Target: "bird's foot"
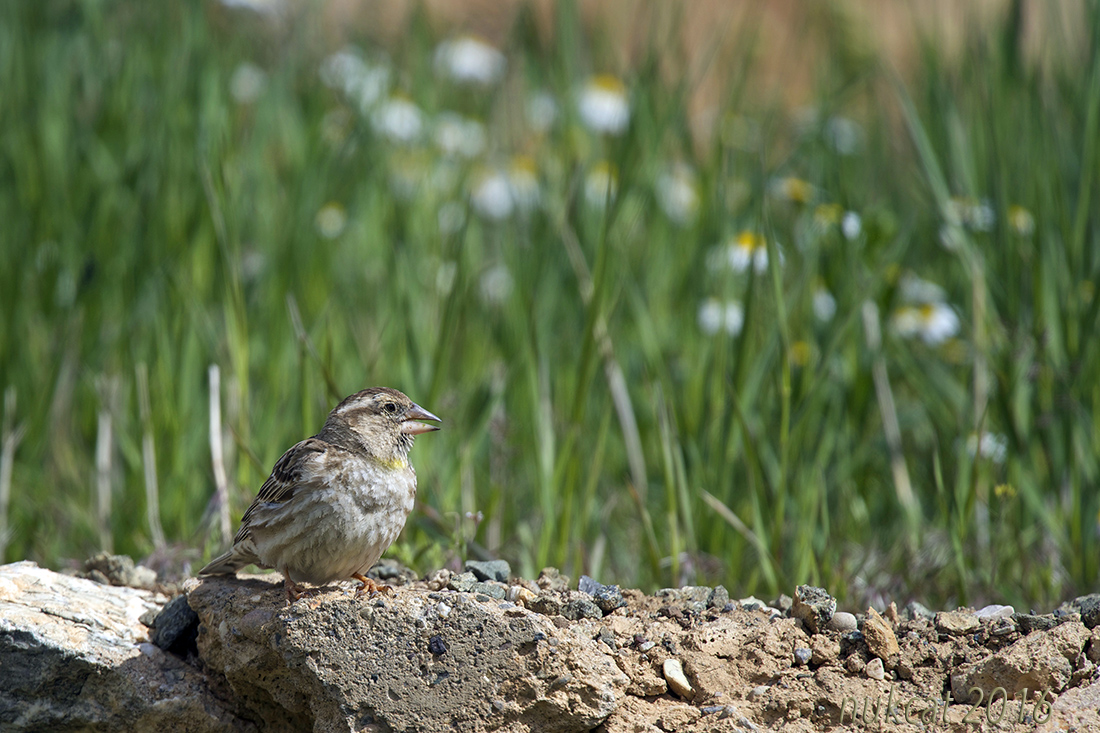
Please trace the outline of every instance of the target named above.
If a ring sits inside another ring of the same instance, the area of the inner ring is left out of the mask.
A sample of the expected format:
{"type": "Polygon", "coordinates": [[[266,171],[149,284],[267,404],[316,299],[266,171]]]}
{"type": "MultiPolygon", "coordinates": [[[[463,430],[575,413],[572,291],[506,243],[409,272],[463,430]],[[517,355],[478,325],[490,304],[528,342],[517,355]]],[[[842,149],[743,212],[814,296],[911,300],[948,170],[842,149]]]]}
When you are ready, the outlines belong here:
{"type": "Polygon", "coordinates": [[[393,590],[390,586],[380,583],[360,573],[352,574],[352,578],[359,581],[363,584],[357,591],[356,595],[359,596],[367,593],[372,597],[380,594],[392,594],[393,590]]]}

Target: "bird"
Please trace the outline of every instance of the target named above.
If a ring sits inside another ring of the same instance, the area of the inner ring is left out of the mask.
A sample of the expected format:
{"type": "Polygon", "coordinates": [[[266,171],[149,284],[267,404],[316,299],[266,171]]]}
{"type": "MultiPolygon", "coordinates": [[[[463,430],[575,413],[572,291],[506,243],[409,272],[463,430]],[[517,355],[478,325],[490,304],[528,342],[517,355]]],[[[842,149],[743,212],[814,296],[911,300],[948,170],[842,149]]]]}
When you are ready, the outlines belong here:
{"type": "Polygon", "coordinates": [[[242,519],[231,548],[199,570],[199,576],[232,575],[249,564],[281,572],[289,603],[306,594],[300,583],[321,586],[340,579],[354,579],[362,583],[358,593],[390,590],[365,575],[400,533],[414,505],[417,475],[408,458],[415,436],[440,429],[440,418],[418,405],[399,390],[375,386],[346,397],[329,414],[320,432],[288,449],[277,462],[242,519]]]}

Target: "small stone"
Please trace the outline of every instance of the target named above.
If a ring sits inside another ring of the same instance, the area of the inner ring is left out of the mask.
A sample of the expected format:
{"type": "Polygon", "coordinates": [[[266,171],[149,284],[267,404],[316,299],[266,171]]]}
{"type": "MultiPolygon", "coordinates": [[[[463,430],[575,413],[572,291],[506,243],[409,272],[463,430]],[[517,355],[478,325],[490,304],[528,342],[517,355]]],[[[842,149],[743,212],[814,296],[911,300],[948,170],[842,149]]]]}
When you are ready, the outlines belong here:
{"type": "Polygon", "coordinates": [[[447,649],[446,643],[441,635],[435,635],[430,638],[428,644],[428,651],[434,656],[438,657],[446,653],[447,649]]]}
{"type": "Polygon", "coordinates": [[[883,615],[892,628],[896,628],[900,621],[898,610],[895,602],[891,602],[884,611],[883,615]]]}
{"type": "Polygon", "coordinates": [[[738,600],[738,603],[743,610],[750,611],[762,610],[767,607],[765,603],[753,596],[738,600]]]}
{"type": "Polygon", "coordinates": [[[529,602],[535,598],[536,594],[524,587],[517,585],[509,586],[506,597],[510,601],[524,606],[528,606],[529,602]]]}
{"type": "Polygon", "coordinates": [[[840,643],[826,635],[814,635],[811,639],[811,648],[812,652],[811,663],[817,666],[834,663],[839,658],[840,652],[840,643]]]}
{"type": "Polygon", "coordinates": [[[471,572],[463,572],[463,573],[452,576],[447,586],[452,590],[460,592],[472,592],[474,585],[478,583],[477,577],[471,572]]]}
{"type": "Polygon", "coordinates": [[[616,609],[625,606],[626,602],[619,587],[615,585],[606,585],[599,583],[587,575],[582,575],[578,585],[580,592],[591,595],[596,605],[605,614],[610,613],[616,609]]]}
{"type": "Polygon", "coordinates": [[[882,659],[876,657],[868,662],[864,668],[864,672],[869,678],[881,681],[885,679],[885,672],[882,659]]]}
{"type": "Polygon", "coordinates": [[[466,561],[464,570],[474,573],[478,580],[483,581],[491,580],[500,582],[507,583],[511,574],[510,565],[505,561],[500,559],[488,561],[466,561]]]}
{"type": "Polygon", "coordinates": [[[1003,618],[1010,618],[1015,612],[1013,607],[1008,605],[988,605],[974,613],[980,621],[991,621],[1003,618]]]}
{"type": "Polygon", "coordinates": [[[749,700],[756,700],[768,694],[770,688],[766,685],[760,685],[755,687],[749,692],[749,700]]]}
{"type": "Polygon", "coordinates": [[[579,620],[583,618],[601,619],[603,614],[599,607],[591,600],[587,598],[574,598],[562,605],[560,613],[564,617],[570,620],[579,620]]]}
{"type": "Polygon", "coordinates": [[[935,613],[930,610],[922,604],[916,601],[910,601],[905,608],[904,613],[909,619],[914,620],[922,619],[932,621],[935,617],[935,613]]]}
{"type": "Polygon", "coordinates": [[[1065,603],[1057,610],[1069,613],[1075,612],[1081,614],[1081,621],[1087,628],[1091,629],[1100,624],[1100,593],[1096,593],[1078,597],[1072,601],[1065,603]]]}
{"type": "Polygon", "coordinates": [[[883,617],[869,606],[862,630],[869,650],[875,657],[884,660],[900,652],[900,648],[895,634],[883,617]]]}
{"type": "Polygon", "coordinates": [[[811,661],[813,654],[812,649],[801,647],[799,647],[794,650],[795,661],[797,665],[806,665],[811,661]]]}
{"type": "Polygon", "coordinates": [[[729,603],[730,599],[727,589],[723,585],[719,585],[714,588],[707,601],[707,607],[722,609],[729,603]]]}
{"type": "Polygon", "coordinates": [[[823,630],[836,612],[836,599],[832,597],[822,588],[806,585],[800,585],[796,589],[792,610],[792,616],[801,620],[808,630],[812,633],[818,633],[823,630]]]}
{"type": "Polygon", "coordinates": [[[151,589],[155,587],[157,579],[155,571],[141,565],[136,565],[131,557],[124,555],[115,555],[105,552],[101,552],[85,561],[84,572],[80,576],[105,584],[138,588],[151,589]]]}
{"type": "Polygon", "coordinates": [[[452,572],[444,567],[433,572],[427,579],[427,585],[430,590],[435,591],[439,591],[449,587],[449,583],[452,576],[452,572]]]}
{"type": "Polygon", "coordinates": [[[695,691],[685,675],[680,660],[674,658],[670,658],[665,660],[662,666],[663,674],[670,689],[679,696],[689,701],[693,699],[695,695],[695,691]]]}
{"type": "Polygon", "coordinates": [[[793,598],[786,594],[781,594],[773,605],[782,613],[789,616],[793,606],[793,598]]]}
{"type": "Polygon", "coordinates": [[[506,588],[502,585],[492,582],[476,582],[472,584],[471,592],[486,596],[491,599],[504,600],[506,596],[506,588]]]}
{"type": "Polygon", "coordinates": [[[843,633],[854,631],[858,628],[858,623],[856,617],[852,613],[841,611],[835,613],[827,625],[827,628],[843,633]]]}
{"type": "Polygon", "coordinates": [[[938,612],[935,617],[936,628],[942,633],[954,636],[964,635],[977,630],[980,625],[978,618],[973,612],[966,610],[938,612]]]}
{"type": "Polygon", "coordinates": [[[558,597],[552,593],[542,592],[528,602],[527,606],[529,610],[548,616],[556,616],[560,614],[562,605],[558,597]]]}
{"type": "Polygon", "coordinates": [[[570,582],[569,577],[561,574],[558,568],[548,567],[541,570],[536,583],[540,589],[560,592],[568,589],[570,582]]]}
{"type": "Polygon", "coordinates": [[[866,664],[858,654],[851,654],[845,661],[845,666],[848,671],[854,674],[858,674],[864,670],[866,664]]]}
{"type": "Polygon", "coordinates": [[[154,628],[151,638],[152,643],[164,650],[185,658],[191,653],[197,654],[197,640],[199,621],[197,614],[192,610],[184,594],[171,599],[156,617],[152,624],[154,628]]]}
{"type": "Polygon", "coordinates": [[[1045,615],[1025,614],[1018,613],[1013,615],[1013,619],[1016,623],[1021,633],[1026,636],[1034,631],[1048,631],[1061,623],[1062,621],[1049,614],[1045,615]]]}

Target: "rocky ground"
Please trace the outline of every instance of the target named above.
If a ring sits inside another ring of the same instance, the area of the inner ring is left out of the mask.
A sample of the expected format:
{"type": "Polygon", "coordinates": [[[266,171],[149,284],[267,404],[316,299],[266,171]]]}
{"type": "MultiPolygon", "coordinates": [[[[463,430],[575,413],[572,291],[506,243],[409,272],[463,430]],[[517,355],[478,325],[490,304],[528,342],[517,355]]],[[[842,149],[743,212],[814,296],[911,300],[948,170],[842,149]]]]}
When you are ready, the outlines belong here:
{"type": "MultiPolygon", "coordinates": [[[[1005,606],[935,612],[916,604],[855,615],[838,611],[826,590],[802,585],[772,603],[730,598],[724,587],[665,589],[651,596],[582,578],[575,583],[548,568],[535,582],[512,577],[505,562],[469,563],[464,574],[439,571],[424,580],[381,567],[394,591],[372,597],[355,595],[356,583],[335,584],[289,605],[277,575],[185,581],[178,596],[99,585],[50,573],[25,562],[0,567],[0,670],[22,669],[18,685],[0,674],[0,727],[35,731],[58,725],[107,729],[185,721],[189,730],[443,731],[450,730],[608,731],[1061,730],[1100,730],[1100,595],[1082,597],[1047,615],[1020,614],[1005,606]],[[29,666],[64,635],[43,630],[53,623],[76,623],[79,629],[127,628],[98,658],[83,646],[65,656],[93,679],[28,711],[25,699],[47,681],[29,666]],[[141,614],[127,623],[60,613],[39,594],[55,575],[64,593],[145,593],[104,604],[119,613],[141,614]],[[118,695],[123,702],[108,702],[112,670],[125,669],[125,683],[149,688],[118,695]],[[89,688],[97,695],[95,706],[80,698],[89,688]]],[[[122,562],[105,568],[103,558],[86,573],[98,580],[149,585],[155,581],[122,562]]]]}

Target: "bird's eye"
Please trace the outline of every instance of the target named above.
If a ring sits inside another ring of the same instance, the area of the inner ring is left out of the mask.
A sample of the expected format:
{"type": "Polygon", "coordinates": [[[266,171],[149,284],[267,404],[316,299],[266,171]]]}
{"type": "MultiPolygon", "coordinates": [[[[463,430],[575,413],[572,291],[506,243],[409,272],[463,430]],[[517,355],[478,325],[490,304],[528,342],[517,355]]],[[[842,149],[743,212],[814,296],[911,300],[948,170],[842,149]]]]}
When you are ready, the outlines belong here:
{"type": "Polygon", "coordinates": [[[396,404],[392,402],[386,402],[383,406],[383,410],[387,413],[394,414],[399,410],[396,404]]]}

